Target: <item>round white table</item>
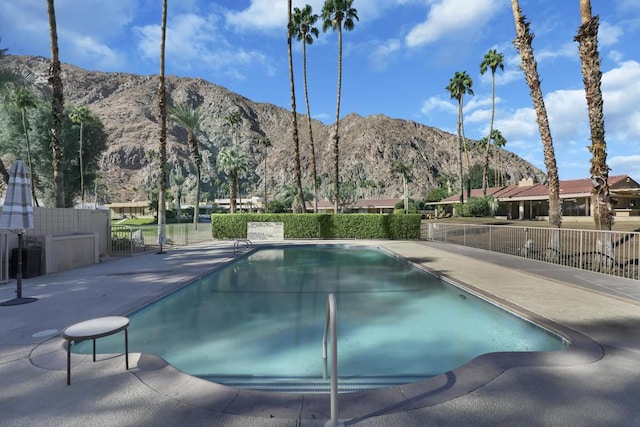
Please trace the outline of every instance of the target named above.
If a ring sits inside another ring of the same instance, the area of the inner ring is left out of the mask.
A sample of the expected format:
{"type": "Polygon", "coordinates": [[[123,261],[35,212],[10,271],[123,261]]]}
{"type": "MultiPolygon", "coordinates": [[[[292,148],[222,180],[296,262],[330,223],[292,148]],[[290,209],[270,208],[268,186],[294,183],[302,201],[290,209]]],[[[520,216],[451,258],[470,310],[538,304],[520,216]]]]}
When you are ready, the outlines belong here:
{"type": "Polygon", "coordinates": [[[67,342],[67,385],[70,385],[70,373],[71,367],[70,358],[72,342],[79,342],[91,339],[93,342],[93,361],[96,362],[96,339],[114,334],[124,330],[125,334],[125,359],[126,369],[129,370],[128,357],[128,327],[130,322],[127,317],[117,316],[100,317],[71,325],[62,331],[62,336],[67,342]]]}

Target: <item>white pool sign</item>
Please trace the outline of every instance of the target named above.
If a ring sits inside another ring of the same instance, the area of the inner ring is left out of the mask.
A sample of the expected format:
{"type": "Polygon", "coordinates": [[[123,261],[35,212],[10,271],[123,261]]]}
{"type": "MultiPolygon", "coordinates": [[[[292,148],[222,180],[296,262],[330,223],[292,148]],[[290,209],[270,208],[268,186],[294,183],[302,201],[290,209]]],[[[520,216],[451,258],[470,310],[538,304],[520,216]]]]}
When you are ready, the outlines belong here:
{"type": "Polygon", "coordinates": [[[249,222],[247,225],[247,239],[252,241],[267,240],[284,240],[284,226],[283,222],[249,222]]]}

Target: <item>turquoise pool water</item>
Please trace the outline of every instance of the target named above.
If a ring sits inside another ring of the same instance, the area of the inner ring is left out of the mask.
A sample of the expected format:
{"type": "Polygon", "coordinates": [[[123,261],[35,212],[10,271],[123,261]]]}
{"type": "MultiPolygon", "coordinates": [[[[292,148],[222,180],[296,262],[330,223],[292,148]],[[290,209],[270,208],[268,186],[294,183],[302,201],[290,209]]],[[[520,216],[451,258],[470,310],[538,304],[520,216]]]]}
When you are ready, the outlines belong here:
{"type": "MultiPolygon", "coordinates": [[[[334,293],[337,300],[339,372],[342,391],[376,388],[405,383],[441,374],[456,368],[485,353],[511,351],[552,351],[566,349],[567,343],[555,335],[514,315],[469,294],[399,259],[374,249],[316,246],[293,246],[258,250],[131,315],[129,331],[130,351],[150,353],[159,356],[186,373],[233,386],[267,390],[294,391],[324,391],[327,385],[323,380],[322,340],[328,293],[334,293]]],[[[122,353],[122,337],[108,337],[98,341],[99,352],[122,353]]],[[[90,353],[90,344],[84,342],[74,348],[90,353]]]]}

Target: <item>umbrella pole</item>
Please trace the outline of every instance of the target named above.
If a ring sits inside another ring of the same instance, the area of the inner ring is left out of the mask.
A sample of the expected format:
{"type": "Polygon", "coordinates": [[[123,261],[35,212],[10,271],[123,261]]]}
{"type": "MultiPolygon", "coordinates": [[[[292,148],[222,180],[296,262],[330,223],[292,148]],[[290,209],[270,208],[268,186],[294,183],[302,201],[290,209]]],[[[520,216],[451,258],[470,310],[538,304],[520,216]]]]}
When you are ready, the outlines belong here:
{"type": "Polygon", "coordinates": [[[11,306],[25,304],[33,302],[37,300],[37,298],[29,297],[22,298],[22,263],[23,241],[23,233],[18,233],[18,247],[17,270],[16,275],[17,287],[16,291],[17,297],[11,300],[5,301],[0,304],[0,306],[11,306]]]}
{"type": "Polygon", "coordinates": [[[16,291],[18,300],[22,298],[22,267],[23,259],[22,261],[23,249],[23,233],[19,232],[18,235],[18,244],[17,267],[16,277],[17,285],[17,289],[16,291]]]}

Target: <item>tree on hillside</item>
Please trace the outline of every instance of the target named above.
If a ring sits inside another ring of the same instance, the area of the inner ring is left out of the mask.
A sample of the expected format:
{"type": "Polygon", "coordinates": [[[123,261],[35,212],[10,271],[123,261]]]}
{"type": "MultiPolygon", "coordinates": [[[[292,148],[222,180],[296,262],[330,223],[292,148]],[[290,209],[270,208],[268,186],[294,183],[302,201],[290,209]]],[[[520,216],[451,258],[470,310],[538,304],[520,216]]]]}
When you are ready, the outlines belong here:
{"type": "MultiPolygon", "coordinates": [[[[489,132],[487,138],[489,141],[492,137],[495,114],[495,74],[498,68],[504,71],[504,55],[498,52],[494,49],[490,49],[484,56],[483,60],[480,65],[480,72],[483,76],[487,70],[491,69],[492,85],[492,108],[489,132]]],[[[487,143],[485,147],[485,153],[483,167],[483,181],[482,185],[483,191],[483,195],[486,196],[487,185],[488,181],[488,174],[489,153],[491,144],[487,143]]]]}
{"type": "Polygon", "coordinates": [[[309,102],[307,78],[307,45],[313,44],[314,38],[319,36],[319,32],[318,28],[314,26],[319,16],[313,13],[311,6],[307,4],[302,10],[298,8],[294,8],[293,20],[292,24],[298,41],[302,41],[303,51],[303,76],[308,128],[310,144],[312,165],[312,173],[314,200],[314,213],[317,213],[318,209],[317,176],[317,172],[316,159],[309,102]]]}
{"type": "Polygon", "coordinates": [[[580,0],[581,24],[575,39],[579,44],[578,48],[581,61],[581,66],[585,90],[590,127],[591,145],[589,149],[592,155],[590,171],[591,178],[594,183],[591,201],[596,230],[611,230],[612,222],[612,210],[609,191],[608,180],[609,168],[607,164],[607,154],[605,136],[605,130],[601,84],[602,76],[597,36],[599,27],[599,16],[592,16],[590,0],[580,0]]]}
{"type": "Polygon", "coordinates": [[[53,124],[51,130],[51,145],[52,155],[53,177],[55,193],[55,207],[60,208],[65,207],[64,176],[63,168],[64,158],[63,138],[62,129],[64,106],[63,85],[61,75],[61,65],[59,59],[59,55],[57,29],[55,13],[54,0],[47,0],[48,14],[51,45],[51,59],[49,71],[49,82],[52,92],[52,96],[51,100],[53,124]]]}
{"type": "Polygon", "coordinates": [[[233,146],[237,148],[238,143],[239,129],[242,122],[243,121],[242,116],[238,110],[227,113],[224,118],[225,122],[225,126],[228,126],[231,132],[232,142],[233,142],[233,146]]]}
{"type": "Polygon", "coordinates": [[[248,167],[246,157],[234,147],[227,147],[219,152],[217,159],[217,164],[223,172],[229,176],[230,180],[229,186],[230,188],[230,209],[231,213],[236,213],[236,202],[239,191],[239,178],[243,176],[247,171],[248,167]]]}
{"type": "Polygon", "coordinates": [[[180,171],[176,171],[175,173],[171,174],[170,180],[176,189],[177,211],[176,219],[178,223],[180,223],[181,217],[181,209],[183,188],[186,180],[184,176],[180,171]]]}
{"type": "MultiPolygon", "coordinates": [[[[20,77],[14,72],[3,67],[1,61],[0,63],[0,95],[4,95],[5,91],[8,90],[8,85],[13,82],[18,81],[20,77]]],[[[1,157],[0,160],[0,175],[5,185],[8,184],[9,177],[9,173],[1,157]]],[[[7,55],[8,49],[4,48],[0,48],[0,61],[7,55]]]]}
{"type": "MultiPolygon", "coordinates": [[[[462,153],[463,148],[465,150],[467,162],[467,174],[469,174],[470,170],[468,151],[465,140],[463,137],[463,98],[465,94],[473,95],[472,86],[473,82],[470,76],[464,71],[462,72],[456,72],[453,78],[450,79],[450,83],[445,89],[450,93],[450,97],[457,100],[458,104],[458,111],[457,130],[459,146],[458,148],[459,158],[459,176],[461,189],[460,198],[460,202],[464,204],[464,183],[462,153]]],[[[468,187],[467,195],[470,196],[470,185],[468,187]]]]}
{"type": "Polygon", "coordinates": [[[83,138],[84,124],[91,120],[91,113],[86,106],[80,107],[72,106],[69,117],[73,123],[79,124],[79,160],[80,182],[81,206],[84,210],[85,191],[84,182],[83,148],[83,138]]]}
{"type": "Polygon", "coordinates": [[[329,28],[338,33],[338,67],[337,90],[336,113],[333,137],[334,171],[334,186],[333,190],[334,212],[338,213],[339,209],[340,191],[339,166],[339,126],[341,93],[342,71],[342,50],[343,42],[342,29],[349,31],[353,30],[355,26],[355,21],[359,19],[357,15],[357,10],[353,7],[353,0],[325,0],[321,14],[323,21],[323,31],[326,32],[329,28]]]}
{"type": "Polygon", "coordinates": [[[398,159],[393,161],[392,160],[391,171],[393,174],[400,175],[402,179],[403,187],[404,213],[407,214],[409,207],[408,182],[411,182],[412,176],[412,170],[410,166],[405,164],[402,160],[398,159]]]}
{"type": "Polygon", "coordinates": [[[296,201],[293,207],[295,213],[304,213],[306,209],[302,187],[299,140],[299,134],[297,120],[296,102],[294,76],[292,48],[292,38],[295,30],[292,18],[292,0],[288,0],[287,38],[289,74],[290,80],[292,115],[292,125],[294,152],[295,185],[298,190],[296,201]]]}
{"type": "Polygon", "coordinates": [[[196,194],[194,208],[194,215],[193,222],[197,230],[199,212],[202,159],[199,148],[197,138],[195,134],[201,121],[200,109],[197,107],[192,107],[186,104],[178,104],[169,108],[169,116],[171,120],[184,128],[187,132],[187,141],[190,155],[196,170],[196,194]]]}
{"type": "Polygon", "coordinates": [[[158,175],[158,220],[158,230],[157,239],[160,246],[159,253],[163,253],[163,246],[166,235],[166,175],[167,151],[167,109],[165,79],[165,58],[166,36],[167,6],[167,0],[162,0],[162,7],[161,29],[160,50],[160,67],[158,79],[158,117],[159,158],[158,175]]]}
{"type": "Polygon", "coordinates": [[[264,193],[263,202],[265,209],[265,213],[268,204],[267,199],[268,192],[267,191],[268,174],[267,169],[267,159],[268,149],[272,147],[271,139],[267,138],[262,138],[258,142],[263,151],[264,165],[264,174],[263,178],[264,186],[264,193]]]}
{"type": "Polygon", "coordinates": [[[21,115],[23,134],[25,140],[27,152],[27,163],[31,176],[30,182],[32,199],[36,206],[39,206],[35,191],[35,183],[31,149],[31,145],[29,137],[29,125],[26,113],[28,109],[35,109],[37,105],[37,99],[29,90],[24,87],[19,87],[14,90],[9,99],[9,103],[19,111],[21,115]]]}
{"type": "MultiPolygon", "coordinates": [[[[497,149],[504,147],[507,142],[502,134],[499,129],[493,129],[491,135],[491,139],[489,142],[486,137],[481,138],[478,143],[480,147],[486,149],[487,144],[493,145],[498,157],[493,173],[494,173],[494,185],[503,185],[504,179],[504,173],[501,160],[501,152],[497,149]]],[[[483,179],[487,175],[486,170],[483,174],[483,179]]]]}

